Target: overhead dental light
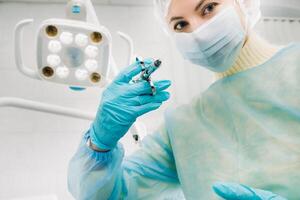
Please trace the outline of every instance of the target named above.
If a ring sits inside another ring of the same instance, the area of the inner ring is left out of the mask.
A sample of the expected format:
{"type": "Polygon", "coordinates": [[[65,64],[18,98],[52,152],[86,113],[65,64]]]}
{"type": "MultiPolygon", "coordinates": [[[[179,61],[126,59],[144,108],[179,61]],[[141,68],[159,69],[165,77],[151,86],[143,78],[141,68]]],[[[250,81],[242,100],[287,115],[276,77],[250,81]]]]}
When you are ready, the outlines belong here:
{"type": "MultiPolygon", "coordinates": [[[[37,48],[37,66],[30,68],[25,65],[23,61],[22,54],[23,29],[34,21],[31,19],[26,19],[19,22],[15,28],[15,54],[16,66],[21,73],[31,78],[69,86],[73,90],[80,91],[88,87],[103,87],[107,85],[114,76],[118,74],[118,70],[111,54],[112,42],[111,35],[108,29],[100,24],[91,1],[92,0],[68,0],[66,12],[67,19],[49,19],[42,22],[38,30],[36,46],[37,48]]],[[[33,110],[85,119],[93,120],[96,115],[69,108],[16,98],[0,98],[0,106],[10,106],[33,110]]],[[[136,144],[140,141],[139,134],[146,135],[146,129],[143,123],[136,122],[132,127],[130,131],[136,144]]],[[[127,61],[128,66],[133,59],[133,43],[131,38],[122,32],[118,32],[119,36],[127,42],[129,55],[127,61]]]]}
{"type": "MultiPolygon", "coordinates": [[[[106,85],[111,67],[114,63],[111,53],[112,40],[109,30],[100,24],[97,17],[93,6],[90,0],[69,0],[67,6],[66,13],[67,19],[49,19],[42,22],[38,30],[37,37],[37,65],[36,69],[26,67],[23,62],[21,48],[22,50],[22,29],[34,21],[31,19],[23,20],[17,24],[15,31],[15,48],[16,62],[19,69],[22,73],[29,77],[46,81],[67,85],[76,90],[91,87],[102,87],[106,85]]],[[[120,34],[125,39],[129,39],[124,34],[120,34]]]]}

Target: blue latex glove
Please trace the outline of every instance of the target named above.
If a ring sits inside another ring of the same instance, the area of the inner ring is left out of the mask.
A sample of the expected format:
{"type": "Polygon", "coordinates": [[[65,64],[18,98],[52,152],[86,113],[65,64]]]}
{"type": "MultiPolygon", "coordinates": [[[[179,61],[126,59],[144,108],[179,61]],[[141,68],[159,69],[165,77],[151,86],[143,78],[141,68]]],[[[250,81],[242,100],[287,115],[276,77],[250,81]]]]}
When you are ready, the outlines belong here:
{"type": "Polygon", "coordinates": [[[142,71],[142,67],[138,61],[122,71],[108,88],[104,91],[95,121],[93,123],[90,130],[90,134],[92,143],[101,149],[106,150],[110,150],[114,148],[119,140],[126,134],[138,117],[144,114],[157,109],[161,106],[163,102],[169,99],[170,95],[169,93],[165,91],[172,83],[168,80],[153,82],[156,87],[157,91],[156,95],[152,96],[152,92],[150,84],[148,82],[144,81],[137,83],[129,83],[133,77],[137,75],[142,71]]]}
{"type": "Polygon", "coordinates": [[[262,190],[256,189],[251,188],[244,185],[232,183],[220,183],[222,182],[214,184],[213,189],[217,195],[218,194],[221,197],[226,200],[288,200],[284,198],[270,192],[262,190]]]}

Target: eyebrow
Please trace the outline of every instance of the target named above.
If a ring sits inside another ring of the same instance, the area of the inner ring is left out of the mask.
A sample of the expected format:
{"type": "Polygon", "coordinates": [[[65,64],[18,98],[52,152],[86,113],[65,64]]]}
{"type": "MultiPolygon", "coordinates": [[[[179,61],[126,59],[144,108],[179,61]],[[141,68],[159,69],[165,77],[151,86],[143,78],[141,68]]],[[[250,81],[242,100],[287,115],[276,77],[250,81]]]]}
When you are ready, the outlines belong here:
{"type": "Polygon", "coordinates": [[[171,22],[176,20],[183,19],[183,17],[180,17],[176,16],[178,17],[173,17],[171,18],[169,23],[171,23],[171,22]]]}
{"type": "MultiPolygon", "coordinates": [[[[206,0],[200,0],[200,1],[197,5],[195,9],[196,12],[203,4],[206,0]]],[[[175,20],[183,19],[183,17],[177,16],[173,17],[172,17],[169,22],[170,23],[175,20]]]]}
{"type": "Polygon", "coordinates": [[[195,10],[196,11],[201,7],[206,0],[200,0],[200,1],[196,7],[195,10]]]}

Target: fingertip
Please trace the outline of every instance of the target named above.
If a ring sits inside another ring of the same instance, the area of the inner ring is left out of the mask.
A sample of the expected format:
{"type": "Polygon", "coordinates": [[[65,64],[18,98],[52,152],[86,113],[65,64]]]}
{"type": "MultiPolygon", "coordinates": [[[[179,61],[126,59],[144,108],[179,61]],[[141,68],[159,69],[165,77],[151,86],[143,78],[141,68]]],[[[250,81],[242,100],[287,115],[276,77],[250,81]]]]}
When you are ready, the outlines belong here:
{"type": "Polygon", "coordinates": [[[215,182],[212,187],[214,190],[218,188],[222,185],[222,182],[215,182]]]}
{"type": "Polygon", "coordinates": [[[165,101],[169,99],[170,99],[170,93],[168,92],[164,92],[165,100],[165,101]]]}
{"type": "Polygon", "coordinates": [[[224,183],[220,182],[216,182],[212,187],[212,188],[216,194],[217,194],[221,197],[226,198],[224,197],[228,197],[228,195],[231,195],[227,193],[229,192],[228,189],[224,183]]]}
{"type": "Polygon", "coordinates": [[[166,87],[169,88],[172,84],[172,83],[169,79],[166,84],[166,87]]]}
{"type": "Polygon", "coordinates": [[[165,80],[165,81],[167,85],[171,85],[173,83],[169,80],[165,80]]]}
{"type": "Polygon", "coordinates": [[[166,92],[166,95],[168,99],[172,96],[171,95],[169,92],[166,92]]]}
{"type": "Polygon", "coordinates": [[[161,107],[162,103],[161,101],[161,103],[157,103],[156,105],[156,109],[159,109],[157,108],[161,107]]]}
{"type": "Polygon", "coordinates": [[[156,83],[155,84],[158,89],[158,91],[160,91],[168,89],[171,85],[171,81],[169,80],[162,80],[164,81],[160,81],[156,83]]]}
{"type": "Polygon", "coordinates": [[[157,83],[168,85],[171,85],[171,81],[169,80],[162,80],[157,83]]]}
{"type": "Polygon", "coordinates": [[[130,73],[136,73],[137,74],[141,72],[143,68],[140,62],[136,61],[131,65],[131,69],[130,67],[128,68],[133,70],[129,70],[132,72],[130,73]]]}

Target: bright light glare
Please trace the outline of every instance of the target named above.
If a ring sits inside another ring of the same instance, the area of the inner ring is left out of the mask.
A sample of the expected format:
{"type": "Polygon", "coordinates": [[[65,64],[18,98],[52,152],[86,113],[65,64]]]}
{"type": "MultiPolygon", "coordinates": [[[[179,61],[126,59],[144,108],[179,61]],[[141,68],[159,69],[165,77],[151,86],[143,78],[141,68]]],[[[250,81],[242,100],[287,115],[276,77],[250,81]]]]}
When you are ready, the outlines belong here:
{"type": "Polygon", "coordinates": [[[87,79],[88,75],[88,71],[83,69],[78,69],[77,71],[76,69],[75,75],[78,80],[82,81],[87,79]]]}
{"type": "Polygon", "coordinates": [[[90,45],[85,49],[85,53],[89,58],[93,58],[97,57],[98,53],[99,53],[99,49],[95,46],[90,45]]]}
{"type": "Polygon", "coordinates": [[[61,62],[61,60],[59,56],[57,55],[49,55],[47,58],[47,62],[50,67],[54,67],[58,66],[61,62]]]}
{"type": "Polygon", "coordinates": [[[56,69],[56,73],[59,78],[64,78],[68,77],[68,76],[70,72],[68,68],[64,66],[63,67],[59,67],[56,69]]]}
{"type": "Polygon", "coordinates": [[[77,34],[75,38],[75,43],[80,47],[85,47],[88,43],[88,36],[84,34],[77,34]]]}
{"type": "Polygon", "coordinates": [[[96,60],[92,60],[90,59],[85,62],[85,67],[91,72],[93,72],[97,70],[98,66],[98,62],[96,60]]]}
{"type": "Polygon", "coordinates": [[[62,47],[61,43],[59,41],[55,40],[51,40],[48,45],[48,48],[51,53],[59,53],[61,51],[62,47]]]}
{"type": "Polygon", "coordinates": [[[60,35],[60,39],[62,43],[68,45],[72,44],[73,40],[74,40],[73,38],[73,34],[69,32],[64,32],[60,35]]]}

